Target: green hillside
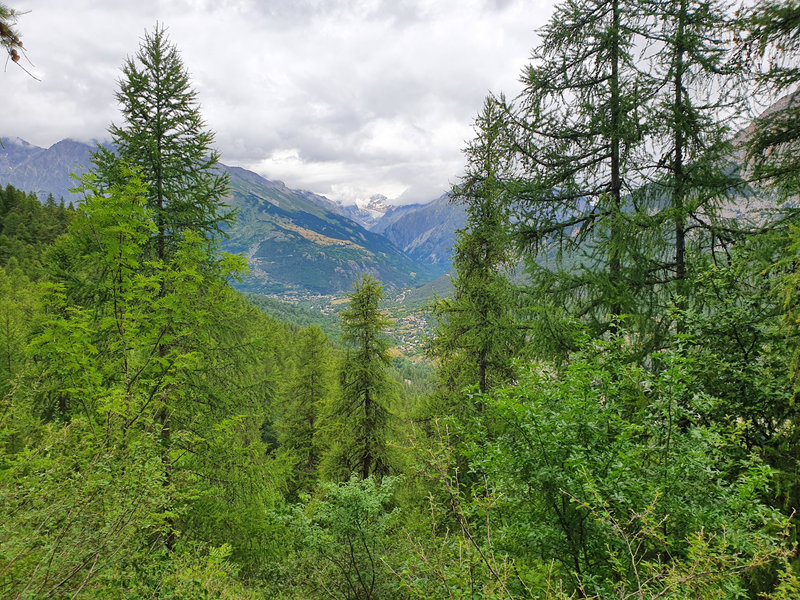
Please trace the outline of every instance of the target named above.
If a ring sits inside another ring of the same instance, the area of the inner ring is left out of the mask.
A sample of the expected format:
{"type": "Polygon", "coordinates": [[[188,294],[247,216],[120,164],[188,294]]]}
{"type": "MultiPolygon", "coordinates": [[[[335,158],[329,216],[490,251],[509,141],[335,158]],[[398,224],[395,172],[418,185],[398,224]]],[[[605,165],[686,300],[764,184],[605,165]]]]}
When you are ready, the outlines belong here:
{"type": "Polygon", "coordinates": [[[247,291],[261,293],[272,293],[292,291],[319,294],[330,294],[348,290],[357,276],[362,273],[372,274],[391,288],[410,287],[422,284],[436,276],[431,267],[414,261],[380,235],[367,231],[354,222],[329,210],[333,205],[327,199],[308,193],[291,190],[280,183],[270,182],[248,171],[228,168],[231,178],[230,205],[238,211],[238,223],[229,231],[230,239],[225,242],[225,250],[245,254],[250,261],[251,273],[237,286],[247,291]]]}
{"type": "MultiPolygon", "coordinates": [[[[432,280],[439,274],[434,266],[424,264],[405,254],[383,236],[368,231],[353,221],[339,214],[337,205],[326,198],[304,191],[290,189],[281,182],[270,181],[246,169],[218,165],[230,175],[230,195],[225,201],[238,211],[239,219],[228,231],[230,239],[224,242],[224,250],[247,255],[252,271],[237,287],[246,291],[262,293],[333,294],[348,290],[359,273],[369,273],[383,281],[388,288],[414,287],[432,280]]],[[[35,192],[43,202],[50,192],[57,200],[62,197],[76,205],[81,196],[68,192],[76,184],[69,174],[85,172],[85,166],[91,163],[92,145],[66,139],[45,150],[19,139],[6,139],[0,149],[0,184],[11,184],[20,189],[35,192]]]]}

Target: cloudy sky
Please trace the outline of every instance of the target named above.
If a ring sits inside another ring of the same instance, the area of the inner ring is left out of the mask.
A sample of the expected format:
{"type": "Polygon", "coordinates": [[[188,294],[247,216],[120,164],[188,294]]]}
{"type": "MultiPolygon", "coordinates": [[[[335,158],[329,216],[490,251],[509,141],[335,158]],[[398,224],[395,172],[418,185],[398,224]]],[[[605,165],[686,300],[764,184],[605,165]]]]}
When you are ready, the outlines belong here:
{"type": "Polygon", "coordinates": [[[225,163],[253,169],[268,178],[284,180],[290,187],[307,189],[347,203],[381,193],[399,203],[431,200],[446,190],[462,170],[461,150],[471,135],[472,122],[487,92],[519,93],[518,76],[536,42],[535,31],[549,19],[554,0],[137,0],[6,0],[15,9],[28,12],[17,23],[32,66],[26,65],[41,81],[34,81],[10,62],[2,75],[0,130],[4,136],[18,136],[44,148],[67,136],[84,141],[105,139],[109,123],[120,119],[113,97],[123,60],[136,52],[144,30],[163,22],[190,72],[208,125],[216,132],[216,144],[225,163]]]}

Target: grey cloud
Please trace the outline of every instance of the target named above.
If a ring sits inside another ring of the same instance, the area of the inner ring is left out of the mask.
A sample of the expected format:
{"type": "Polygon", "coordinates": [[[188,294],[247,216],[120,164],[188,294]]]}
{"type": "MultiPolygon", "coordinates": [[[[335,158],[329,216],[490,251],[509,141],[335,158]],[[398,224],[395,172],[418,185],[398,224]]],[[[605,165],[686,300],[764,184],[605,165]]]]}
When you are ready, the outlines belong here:
{"type": "Polygon", "coordinates": [[[4,98],[6,116],[0,118],[0,134],[18,136],[40,145],[49,145],[64,137],[104,139],[109,124],[120,119],[114,97],[121,63],[136,52],[142,33],[157,21],[165,24],[193,78],[207,124],[217,132],[216,143],[227,163],[260,168],[267,178],[285,178],[287,185],[348,197],[358,193],[392,193],[416,201],[435,198],[457,178],[463,162],[461,151],[471,133],[470,125],[486,93],[504,91],[514,96],[517,76],[534,42],[532,31],[544,22],[551,3],[547,0],[147,0],[135,3],[112,0],[66,0],[37,7],[19,23],[40,83],[13,69],[1,75],[5,89],[14,90],[4,98]]]}
{"type": "Polygon", "coordinates": [[[378,1],[364,0],[271,0],[264,2],[248,2],[248,8],[265,19],[301,27],[304,23],[314,19],[327,18],[346,20],[355,17],[366,22],[389,20],[397,26],[403,27],[421,20],[425,17],[424,6],[432,4],[428,0],[382,0],[378,1]]]}

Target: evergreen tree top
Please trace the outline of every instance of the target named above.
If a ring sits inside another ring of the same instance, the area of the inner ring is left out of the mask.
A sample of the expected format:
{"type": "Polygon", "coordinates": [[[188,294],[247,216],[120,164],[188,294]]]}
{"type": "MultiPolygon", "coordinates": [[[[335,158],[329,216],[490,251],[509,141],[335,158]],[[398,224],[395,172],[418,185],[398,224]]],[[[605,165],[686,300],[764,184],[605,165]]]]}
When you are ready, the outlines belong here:
{"type": "Polygon", "coordinates": [[[228,191],[228,177],[218,169],[219,154],[212,148],[214,136],[202,119],[196,92],[192,88],[189,74],[176,47],[170,43],[165,28],[158,23],[152,32],[146,32],[135,57],[129,57],[124,64],[116,97],[121,106],[123,121],[121,125],[113,124],[109,129],[118,157],[101,148],[95,157],[99,170],[112,179],[117,157],[141,170],[143,179],[148,186],[148,205],[155,213],[161,246],[170,247],[169,238],[187,229],[198,231],[210,238],[223,233],[234,217],[222,202],[228,191]]]}
{"type": "Polygon", "coordinates": [[[384,296],[383,285],[370,275],[362,275],[354,284],[352,292],[348,293],[349,304],[347,308],[340,313],[343,325],[343,339],[345,343],[356,348],[356,352],[362,353],[371,360],[376,359],[385,364],[389,364],[390,358],[387,351],[390,343],[384,331],[389,324],[388,318],[381,312],[379,305],[384,296]]]}

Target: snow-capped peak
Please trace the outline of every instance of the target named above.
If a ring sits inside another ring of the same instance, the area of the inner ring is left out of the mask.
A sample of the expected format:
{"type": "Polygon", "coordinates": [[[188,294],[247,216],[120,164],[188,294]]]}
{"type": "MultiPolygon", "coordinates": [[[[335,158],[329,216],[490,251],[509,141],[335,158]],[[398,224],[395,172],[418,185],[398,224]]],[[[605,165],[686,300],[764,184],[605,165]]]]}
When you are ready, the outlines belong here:
{"type": "Polygon", "coordinates": [[[385,195],[377,194],[372,196],[367,200],[356,200],[356,204],[360,211],[369,213],[372,217],[377,218],[385,214],[391,207],[388,203],[388,199],[385,195]]]}

